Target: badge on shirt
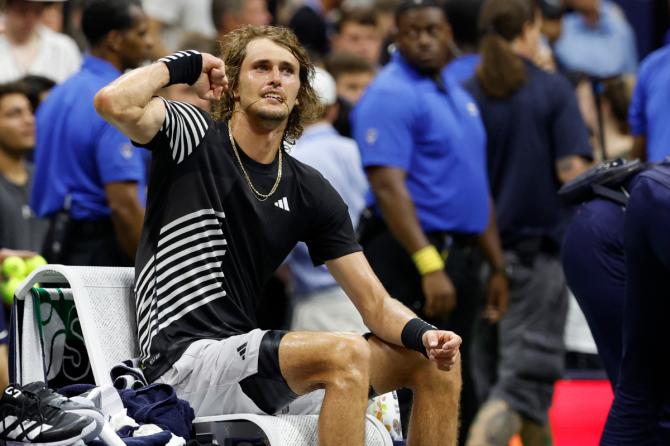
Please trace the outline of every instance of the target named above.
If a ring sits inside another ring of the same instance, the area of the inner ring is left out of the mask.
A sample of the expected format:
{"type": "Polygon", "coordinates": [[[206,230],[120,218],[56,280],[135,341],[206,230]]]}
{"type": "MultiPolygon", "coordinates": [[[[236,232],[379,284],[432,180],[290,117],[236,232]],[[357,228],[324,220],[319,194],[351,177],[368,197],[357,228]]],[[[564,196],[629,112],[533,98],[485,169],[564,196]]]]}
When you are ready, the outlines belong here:
{"type": "Polygon", "coordinates": [[[127,159],[131,159],[133,155],[133,147],[128,143],[125,144],[120,147],[120,152],[123,158],[127,159]]]}
{"type": "Polygon", "coordinates": [[[373,128],[369,128],[366,132],[365,140],[369,145],[373,145],[377,140],[378,138],[378,134],[377,129],[373,128]]]}
{"type": "Polygon", "coordinates": [[[473,102],[469,102],[466,104],[466,108],[468,112],[469,112],[471,116],[475,117],[479,115],[479,111],[477,105],[473,102]]]}

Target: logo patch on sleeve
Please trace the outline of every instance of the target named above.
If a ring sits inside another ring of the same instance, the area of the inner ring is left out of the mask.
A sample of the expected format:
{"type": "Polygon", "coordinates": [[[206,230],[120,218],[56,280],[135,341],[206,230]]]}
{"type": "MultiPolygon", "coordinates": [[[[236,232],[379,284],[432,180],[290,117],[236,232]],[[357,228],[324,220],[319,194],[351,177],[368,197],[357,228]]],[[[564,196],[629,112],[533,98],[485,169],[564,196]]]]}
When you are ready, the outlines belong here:
{"type": "Polygon", "coordinates": [[[377,141],[378,137],[378,133],[377,129],[373,128],[369,128],[366,132],[365,138],[366,142],[370,145],[372,145],[377,141]]]}
{"type": "Polygon", "coordinates": [[[134,150],[132,146],[128,143],[125,144],[120,147],[120,152],[123,158],[128,159],[132,158],[134,150]]]}

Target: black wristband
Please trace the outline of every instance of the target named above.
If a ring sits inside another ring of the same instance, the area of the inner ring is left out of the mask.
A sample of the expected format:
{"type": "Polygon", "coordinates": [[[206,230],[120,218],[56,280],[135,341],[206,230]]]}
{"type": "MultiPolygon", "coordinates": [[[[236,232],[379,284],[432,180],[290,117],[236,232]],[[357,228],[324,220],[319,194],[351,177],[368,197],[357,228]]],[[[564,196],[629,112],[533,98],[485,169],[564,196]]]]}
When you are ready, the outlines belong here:
{"type": "Polygon", "coordinates": [[[427,357],[427,353],[423,341],[423,336],[425,332],[432,330],[436,330],[436,327],[419,318],[413,318],[404,327],[401,334],[401,341],[404,346],[420,353],[427,357]]]}
{"type": "Polygon", "coordinates": [[[193,50],[184,50],[159,59],[159,62],[165,63],[168,69],[170,77],[169,83],[165,86],[182,83],[193,85],[199,77],[202,71],[202,56],[200,52],[193,50]]]}

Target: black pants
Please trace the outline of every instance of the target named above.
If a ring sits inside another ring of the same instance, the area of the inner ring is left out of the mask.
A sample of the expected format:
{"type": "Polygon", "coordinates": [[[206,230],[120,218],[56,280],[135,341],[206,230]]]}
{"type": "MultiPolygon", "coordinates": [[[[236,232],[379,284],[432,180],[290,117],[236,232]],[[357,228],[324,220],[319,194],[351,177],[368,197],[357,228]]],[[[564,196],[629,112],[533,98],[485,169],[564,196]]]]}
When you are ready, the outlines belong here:
{"type": "MultiPolygon", "coordinates": [[[[401,301],[424,319],[440,328],[454,331],[462,337],[463,341],[461,349],[463,386],[461,404],[460,444],[464,444],[469,427],[479,406],[471,373],[471,342],[477,315],[483,304],[483,286],[479,275],[482,260],[481,253],[475,245],[476,237],[469,235],[427,234],[430,241],[440,250],[450,245],[445,270],[452,281],[456,290],[456,308],[448,317],[437,319],[427,318],[423,311],[425,300],[421,285],[421,279],[411,258],[400,244],[386,228],[361,238],[365,254],[373,269],[391,296],[401,301]]],[[[412,395],[407,391],[399,392],[403,429],[406,433],[412,395]]]]}
{"type": "Polygon", "coordinates": [[[58,228],[56,223],[52,220],[46,239],[44,252],[47,260],[51,263],[61,263],[67,265],[98,266],[133,266],[133,260],[126,255],[122,250],[110,219],[92,221],[72,220],[67,221],[62,228],[58,228]],[[57,255],[53,255],[53,243],[61,243],[61,248],[57,255]]]}

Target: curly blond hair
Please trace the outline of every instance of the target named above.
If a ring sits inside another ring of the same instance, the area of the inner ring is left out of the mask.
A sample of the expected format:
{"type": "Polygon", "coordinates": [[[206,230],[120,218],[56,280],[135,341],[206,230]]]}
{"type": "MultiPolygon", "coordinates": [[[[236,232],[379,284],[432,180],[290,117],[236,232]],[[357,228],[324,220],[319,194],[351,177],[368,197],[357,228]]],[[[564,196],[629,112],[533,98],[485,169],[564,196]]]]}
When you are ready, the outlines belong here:
{"type": "Polygon", "coordinates": [[[300,86],[297,97],[300,105],[295,105],[289,116],[284,135],[284,141],[291,144],[302,134],[304,123],[317,120],[322,114],[323,108],[316,93],[312,87],[310,81],[314,75],[314,68],[305,49],[301,46],[295,34],[289,28],[272,26],[244,26],[226,34],[220,44],[221,58],[224,62],[229,84],[228,90],[214,107],[214,118],[220,120],[228,120],[232,116],[235,104],[234,93],[239,84],[240,69],[245,58],[248,43],[256,39],[268,39],[290,51],[299,63],[299,72],[300,86]]]}

